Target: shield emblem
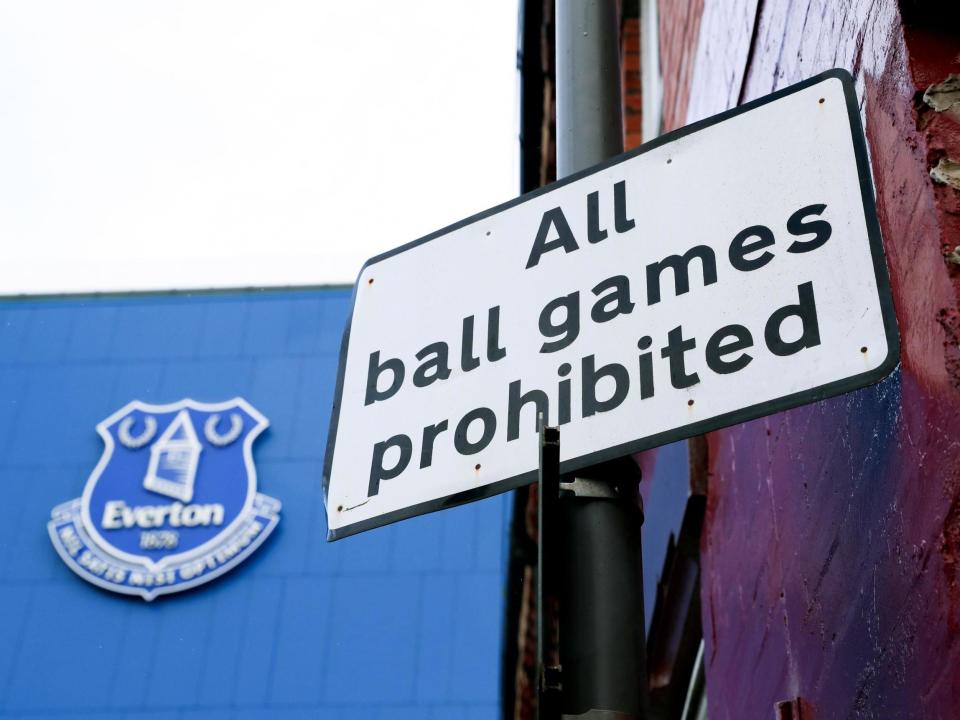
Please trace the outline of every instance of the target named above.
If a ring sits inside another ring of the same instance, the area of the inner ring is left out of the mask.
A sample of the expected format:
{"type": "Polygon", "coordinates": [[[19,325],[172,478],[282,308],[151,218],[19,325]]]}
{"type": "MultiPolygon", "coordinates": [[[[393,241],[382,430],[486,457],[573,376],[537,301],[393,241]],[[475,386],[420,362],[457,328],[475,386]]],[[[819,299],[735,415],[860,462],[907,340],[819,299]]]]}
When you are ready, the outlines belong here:
{"type": "Polygon", "coordinates": [[[188,399],[161,406],[134,400],[97,425],[97,430],[105,444],[103,455],[86,483],[81,497],[54,508],[49,529],[54,546],[70,567],[88,581],[118,592],[137,594],[149,600],[159,594],[178,591],[212,580],[244,559],[264,541],[278,522],[279,502],[258,492],[252,452],[253,441],[269,425],[266,418],[241,397],[221,403],[203,403],[188,399]]]}

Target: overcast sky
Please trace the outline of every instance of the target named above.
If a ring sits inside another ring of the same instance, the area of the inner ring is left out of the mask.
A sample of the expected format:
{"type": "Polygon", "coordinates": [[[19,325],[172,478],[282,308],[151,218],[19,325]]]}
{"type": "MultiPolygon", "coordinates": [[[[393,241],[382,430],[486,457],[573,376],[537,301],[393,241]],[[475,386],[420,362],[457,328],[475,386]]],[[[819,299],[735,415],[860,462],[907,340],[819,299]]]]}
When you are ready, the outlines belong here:
{"type": "Polygon", "coordinates": [[[512,197],[517,191],[516,94],[517,0],[439,0],[347,2],[324,0],[0,0],[0,293],[352,283],[364,259],[512,197]]]}

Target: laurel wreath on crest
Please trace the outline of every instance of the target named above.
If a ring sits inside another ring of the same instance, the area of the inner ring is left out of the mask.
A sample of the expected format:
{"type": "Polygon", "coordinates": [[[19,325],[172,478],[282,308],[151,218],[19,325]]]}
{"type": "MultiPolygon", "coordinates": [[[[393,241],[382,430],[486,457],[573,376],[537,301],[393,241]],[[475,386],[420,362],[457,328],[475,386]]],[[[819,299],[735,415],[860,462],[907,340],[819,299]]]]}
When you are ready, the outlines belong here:
{"type": "Polygon", "coordinates": [[[144,417],[144,429],[139,435],[135,436],[130,433],[137,419],[132,415],[129,415],[122,420],[118,428],[118,436],[122,444],[126,447],[132,449],[137,449],[143,447],[151,441],[156,433],[157,427],[157,423],[155,418],[149,415],[144,417]]]}
{"type": "Polygon", "coordinates": [[[220,414],[212,414],[207,420],[204,427],[204,433],[207,440],[213,445],[219,447],[224,447],[235,441],[239,436],[243,428],[243,421],[239,414],[235,413],[230,413],[230,428],[226,434],[222,435],[218,434],[217,427],[220,421],[220,414]]]}

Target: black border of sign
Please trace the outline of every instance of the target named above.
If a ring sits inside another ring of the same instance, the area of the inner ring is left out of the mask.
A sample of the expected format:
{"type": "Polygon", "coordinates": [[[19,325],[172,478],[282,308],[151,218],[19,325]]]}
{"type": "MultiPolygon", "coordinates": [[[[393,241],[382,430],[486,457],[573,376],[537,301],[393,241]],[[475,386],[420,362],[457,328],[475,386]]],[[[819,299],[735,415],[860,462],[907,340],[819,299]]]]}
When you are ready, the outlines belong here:
{"type": "MultiPolygon", "coordinates": [[[[630,151],[460,221],[428,235],[370,259],[364,265],[359,275],[369,266],[597,172],[658,147],[817,84],[828,79],[839,79],[843,85],[859,178],[864,211],[889,354],[876,369],[824,385],[659,433],[565,461],[561,465],[561,472],[566,473],[628,454],[652,448],[848,392],[876,383],[888,375],[899,363],[899,336],[873,192],[873,186],[866,145],[853,78],[845,69],[835,68],[773,93],[663,135],[630,151]]],[[[410,506],[328,531],[327,541],[332,541],[390,523],[481,499],[529,484],[537,479],[537,470],[462,492],[410,506]]],[[[342,341],[335,399],[332,411],[324,465],[323,488],[326,505],[339,417],[347,352],[358,284],[354,284],[350,317],[342,341]]]]}

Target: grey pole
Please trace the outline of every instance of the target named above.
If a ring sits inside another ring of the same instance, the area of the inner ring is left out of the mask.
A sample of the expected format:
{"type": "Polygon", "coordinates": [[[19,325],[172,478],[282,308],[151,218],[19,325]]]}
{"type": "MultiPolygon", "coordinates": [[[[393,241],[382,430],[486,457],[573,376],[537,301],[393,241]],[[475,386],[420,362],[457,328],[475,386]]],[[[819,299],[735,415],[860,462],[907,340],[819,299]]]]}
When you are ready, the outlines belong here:
{"type": "Polygon", "coordinates": [[[564,177],[623,152],[623,130],[619,48],[619,27],[615,0],[556,0],[556,81],[557,177],[564,177]]]}
{"type": "MultiPolygon", "coordinates": [[[[563,716],[583,716],[584,720],[640,720],[646,716],[646,675],[640,527],[643,519],[636,487],[640,474],[630,458],[579,471],[561,484],[560,513],[564,540],[563,571],[560,589],[560,650],[563,716]]],[[[615,0],[556,0],[557,161],[558,177],[566,176],[623,152],[623,132],[618,20],[615,0]]]]}

